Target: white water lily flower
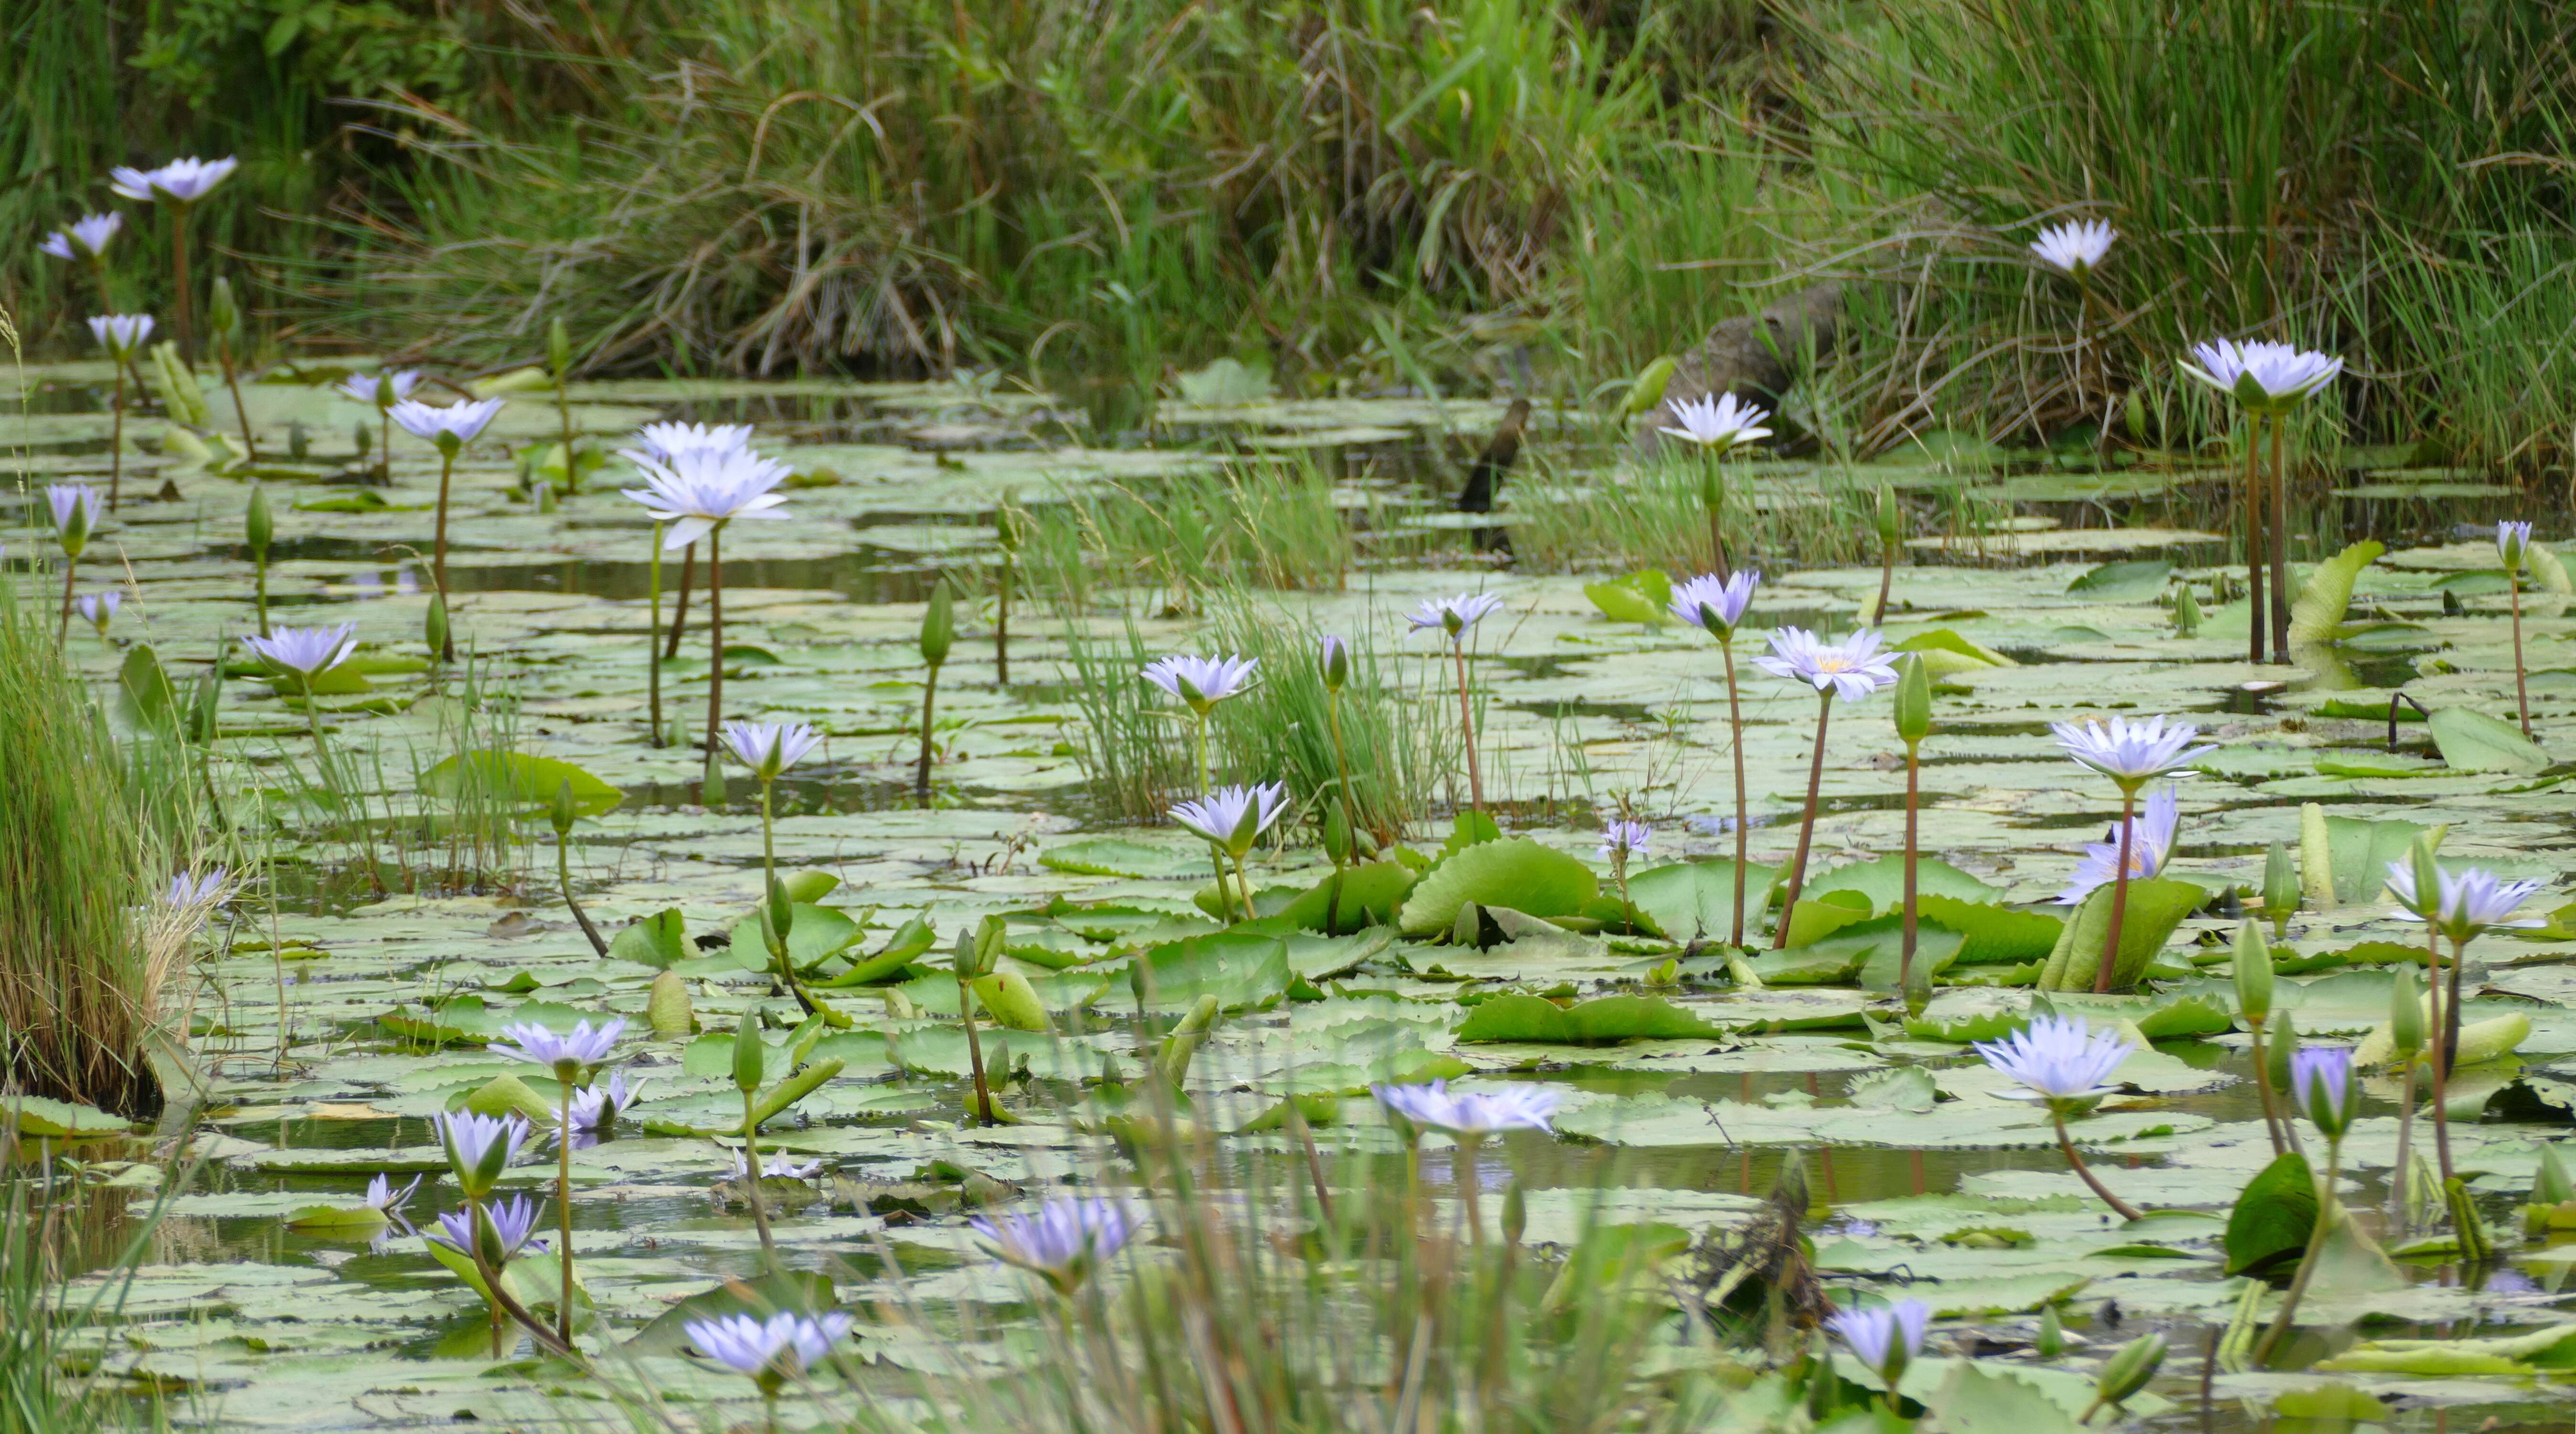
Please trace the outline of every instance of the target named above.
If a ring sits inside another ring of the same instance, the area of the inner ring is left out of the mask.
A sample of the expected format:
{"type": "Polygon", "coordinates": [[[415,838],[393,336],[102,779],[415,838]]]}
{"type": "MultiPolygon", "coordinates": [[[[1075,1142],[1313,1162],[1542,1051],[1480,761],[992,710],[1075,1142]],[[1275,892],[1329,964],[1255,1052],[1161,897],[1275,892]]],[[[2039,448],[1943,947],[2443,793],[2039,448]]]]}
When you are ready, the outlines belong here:
{"type": "Polygon", "coordinates": [[[822,742],[822,734],[806,722],[774,723],[737,720],[726,721],[722,729],[724,740],[738,761],[751,768],[762,781],[773,781],[786,769],[797,764],[822,742]]]}
{"type": "Polygon", "coordinates": [[[423,380],[423,375],[417,370],[392,370],[369,374],[355,374],[344,379],[336,388],[340,394],[357,402],[381,409],[388,410],[408,398],[423,380]],[[390,402],[385,396],[390,389],[390,402]]]}
{"type": "MultiPolygon", "coordinates": [[[[767,1179],[810,1180],[815,1178],[823,1171],[823,1163],[820,1159],[799,1163],[785,1157],[770,1156],[763,1159],[763,1177],[767,1179]]],[[[749,1164],[742,1151],[728,1148],[732,1164],[733,1179],[741,1180],[748,1174],[749,1164]]]]}
{"type": "Polygon", "coordinates": [[[773,490],[793,473],[785,462],[763,458],[750,450],[693,449],[677,454],[666,463],[634,450],[620,453],[638,466],[646,486],[640,490],[622,490],[623,495],[642,504],[653,518],[672,524],[664,539],[664,550],[681,550],[724,523],[736,519],[785,520],[789,515],[776,509],[788,499],[773,490]]]}
{"type": "Polygon", "coordinates": [[[405,1186],[398,1190],[391,1187],[388,1177],[380,1172],[372,1180],[363,1201],[365,1205],[389,1216],[397,1215],[421,1184],[423,1176],[417,1175],[405,1186]]]}
{"type": "Polygon", "coordinates": [[[839,1310],[811,1314],[799,1311],[778,1311],[765,1320],[741,1313],[710,1319],[685,1321],[683,1328],[690,1343],[700,1354],[740,1373],[759,1380],[764,1391],[772,1391],[787,1378],[828,1361],[835,1346],[851,1332],[853,1317],[839,1310]]]}
{"type": "Polygon", "coordinates": [[[1204,718],[1217,702],[1249,690],[1256,680],[1258,660],[1234,655],[1223,657],[1202,657],[1177,655],[1160,658],[1141,669],[1144,679],[1181,700],[1204,718]]]}
{"type": "Polygon", "coordinates": [[[1906,1299],[1882,1306],[1840,1312],[1827,1319],[1827,1327],[1842,1340],[1855,1356],[1893,1390],[1908,1364],[1920,1354],[1932,1312],[1929,1306],[1918,1300],[1906,1299]]]}
{"type": "Polygon", "coordinates": [[[504,406],[504,399],[463,400],[450,405],[438,406],[408,399],[398,401],[389,411],[392,422],[415,437],[431,442],[447,453],[473,442],[504,406]]]}
{"type": "Polygon", "coordinates": [[[248,635],[239,640],[252,652],[275,668],[310,679],[337,666],[355,652],[355,622],[348,622],[326,627],[278,627],[268,636],[248,635]]]}
{"type": "Polygon", "coordinates": [[[2155,777],[2183,768],[2218,749],[2215,745],[2189,747],[2199,733],[2195,726],[2156,716],[2135,723],[2114,715],[2107,723],[2097,720],[2052,723],[2051,730],[2071,760],[2109,777],[2130,791],[2155,777]]]}
{"type": "Polygon", "coordinates": [[[118,589],[109,589],[100,593],[79,595],[74,601],[74,610],[103,635],[109,626],[122,601],[122,592],[118,589]]]}
{"type": "Polygon", "coordinates": [[[110,189],[121,197],[145,202],[161,201],[188,205],[201,199],[238,168],[238,159],[230,156],[210,161],[187,157],[149,170],[121,165],[110,170],[110,189]]]}
{"type": "Polygon", "coordinates": [[[1667,403],[1667,410],[1680,426],[1659,428],[1660,432],[1722,453],[1733,446],[1767,437],[1771,430],[1757,426],[1770,416],[1767,410],[1729,394],[1705,395],[1693,401],[1667,403]]]}
{"type": "Polygon", "coordinates": [[[1821,693],[1829,690],[1844,700],[1860,700],[1897,682],[1892,656],[1882,651],[1882,636],[1876,629],[1859,629],[1839,643],[1827,642],[1804,628],[1788,627],[1771,633],[1768,654],[1755,659],[1756,665],[1776,676],[1808,683],[1821,693]]]}
{"type": "Polygon", "coordinates": [[[75,258],[93,260],[103,256],[106,246],[122,228],[122,214],[108,213],[87,215],[65,229],[48,234],[39,244],[40,251],[56,258],[70,260],[75,258]]]}
{"type": "MultiPolygon", "coordinates": [[[[2128,875],[2133,881],[2158,877],[2172,849],[2178,828],[2178,787],[2171,784],[2149,795],[2142,816],[2129,818],[2131,837],[2128,875]]],[[[2119,863],[2120,829],[2116,823],[2103,841],[2085,845],[2085,855],[2066,888],[2053,899],[2056,904],[2078,905],[2093,891],[2115,879],[2119,863]]]]}
{"type": "Polygon", "coordinates": [[[627,1024],[626,1017],[617,1016],[594,1028],[586,1017],[577,1021],[569,1032],[559,1034],[538,1023],[528,1022],[505,1026],[500,1030],[501,1041],[486,1047],[491,1054],[554,1069],[560,1074],[566,1070],[597,1065],[608,1057],[627,1024]]]}
{"type": "Polygon", "coordinates": [[[606,1082],[595,1082],[574,1092],[570,1105],[570,1125],[576,1150],[589,1148],[612,1130],[618,1117],[639,1101],[649,1081],[640,1081],[630,1090],[624,1081],[623,1072],[616,1072],[606,1082]]]}
{"type": "Polygon", "coordinates": [[[1413,631],[1437,630],[1443,632],[1455,643],[1463,642],[1464,634],[1480,620],[1501,606],[1502,598],[1488,594],[1462,594],[1443,599],[1425,600],[1407,619],[1413,631]]]}
{"type": "Polygon", "coordinates": [[[2429,920],[2454,939],[2464,941],[2489,928],[2536,929],[2549,925],[2540,918],[2516,918],[2513,913],[2543,886],[2536,880],[2506,880],[2483,868],[2439,869],[2437,904],[2428,912],[2416,889],[2411,860],[2388,862],[2386,886],[2403,912],[2419,920],[2429,920]]]}
{"type": "Polygon", "coordinates": [[[1124,1203],[1104,1198],[1067,1197],[1048,1201],[1033,1213],[1015,1212],[992,1218],[978,1216],[970,1222],[996,1259],[1041,1276],[1061,1291],[1069,1293],[1099,1264],[1125,1245],[1142,1222],[1137,1212],[1124,1203]]]}
{"type": "Polygon", "coordinates": [[[87,321],[96,341],[114,358],[121,362],[130,361],[141,351],[155,325],[154,319],[148,314],[110,314],[90,317],[87,321]]]}
{"type": "Polygon", "coordinates": [[[642,425],[638,435],[643,451],[658,461],[667,463],[686,452],[697,451],[738,452],[747,450],[754,435],[754,429],[748,424],[708,425],[690,422],[658,422],[642,425]]]}
{"type": "Polygon", "coordinates": [[[1974,1048],[1990,1066],[2024,1086],[2028,1093],[2006,1092],[2012,1098],[2041,1100],[2054,1105],[2099,1097],[2114,1092],[2108,1077],[2139,1048],[2116,1030],[2094,1031],[2084,1019],[2044,1015],[2033,1018],[2025,1029],[1996,1042],[1976,1042],[1974,1048]]]}
{"type": "Polygon", "coordinates": [[[1723,640],[1731,637],[1743,618],[1762,578],[1758,571],[1740,569],[1723,580],[1711,574],[1696,575],[1675,589],[1667,607],[1676,620],[1703,628],[1723,640]]]}
{"type": "Polygon", "coordinates": [[[2524,566],[2531,540],[2533,525],[2527,521],[2508,521],[2498,522],[2495,538],[2500,560],[2509,573],[2518,573],[2524,566]]]}
{"type": "Polygon", "coordinates": [[[2193,347],[2192,361],[2179,365],[2186,374],[2235,398],[2244,408],[2263,413],[2282,413],[2327,384],[2342,371],[2343,359],[2277,342],[2259,341],[2239,345],[2225,338],[2193,347]]]}
{"type": "Polygon", "coordinates": [[[1509,1129],[1552,1130],[1550,1122],[1562,1094],[1551,1087],[1529,1084],[1501,1084],[1470,1092],[1452,1092],[1444,1078],[1425,1083],[1405,1085],[1375,1084],[1370,1091],[1384,1107],[1417,1126],[1444,1131],[1456,1136],[1474,1138],[1509,1129]]]}
{"type": "Polygon", "coordinates": [[[1198,800],[1176,803],[1169,812],[1175,823],[1224,850],[1231,859],[1242,860],[1260,837],[1286,809],[1286,789],[1283,782],[1263,785],[1225,787],[1198,800]]]}
{"type": "MultiPolygon", "coordinates": [[[[548,1250],[548,1241],[532,1239],[541,1207],[529,1196],[519,1195],[488,1203],[485,1210],[497,1239],[502,1262],[523,1254],[542,1254],[548,1250]]],[[[470,1208],[442,1213],[438,1218],[440,1230],[424,1237],[471,1257],[474,1249],[474,1215],[470,1208]]]]}
{"type": "Polygon", "coordinates": [[[2081,276],[2098,266],[2118,236],[2118,231],[2102,220],[2081,220],[2043,229],[2029,248],[2042,261],[2070,275],[2081,276]]]}
{"type": "Polygon", "coordinates": [[[1622,860],[1646,855],[1652,832],[1651,826],[1643,822],[1615,819],[1605,824],[1598,852],[1604,858],[1622,860]]]}

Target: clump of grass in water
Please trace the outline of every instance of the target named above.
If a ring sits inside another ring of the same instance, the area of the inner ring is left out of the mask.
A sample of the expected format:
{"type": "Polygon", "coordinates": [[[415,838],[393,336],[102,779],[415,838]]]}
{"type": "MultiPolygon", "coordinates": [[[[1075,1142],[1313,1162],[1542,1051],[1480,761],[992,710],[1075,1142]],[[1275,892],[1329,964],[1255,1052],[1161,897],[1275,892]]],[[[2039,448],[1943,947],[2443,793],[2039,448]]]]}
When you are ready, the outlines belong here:
{"type": "MultiPolygon", "coordinates": [[[[1706,470],[1697,452],[1660,452],[1628,471],[1608,477],[1571,472],[1545,462],[1532,463],[1512,504],[1514,550],[1520,566],[1527,570],[1560,571],[1606,568],[1622,572],[1651,567],[1673,575],[1704,571],[1710,551],[1700,481],[1706,470]]],[[[1757,476],[1740,466],[1728,473],[1727,530],[1730,557],[1736,567],[1834,566],[1878,556],[1876,490],[1864,491],[1852,477],[1827,468],[1797,475],[1757,476]]]]}
{"type": "Polygon", "coordinates": [[[1217,472],[1178,477],[1150,489],[1116,486],[1040,506],[1031,513],[1025,561],[1028,588],[1065,611],[1087,607],[1100,586],[1160,590],[1168,611],[1196,611],[1208,591],[1246,584],[1285,590],[1336,590],[1342,586],[1354,552],[1349,520],[1336,501],[1335,483],[1307,456],[1288,461],[1233,461],[1217,472]]]}
{"type": "Polygon", "coordinates": [[[147,841],[105,718],[65,665],[53,641],[17,606],[14,591],[0,584],[0,883],[11,895],[0,907],[0,1027],[9,1033],[10,1084],[17,1089],[144,1118],[158,1111],[163,1095],[144,1048],[161,1015],[163,986],[172,971],[156,967],[133,914],[145,900],[147,841]]]}

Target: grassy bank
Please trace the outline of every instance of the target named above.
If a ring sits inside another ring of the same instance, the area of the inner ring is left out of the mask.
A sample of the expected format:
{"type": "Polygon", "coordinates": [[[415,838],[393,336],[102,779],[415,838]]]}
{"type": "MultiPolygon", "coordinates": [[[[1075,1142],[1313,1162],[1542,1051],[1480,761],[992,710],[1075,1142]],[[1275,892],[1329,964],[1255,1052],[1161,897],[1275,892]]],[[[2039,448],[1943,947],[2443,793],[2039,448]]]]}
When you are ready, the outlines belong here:
{"type": "MultiPolygon", "coordinates": [[[[624,0],[567,10],[243,4],[26,8],[12,33],[32,77],[0,114],[0,154],[20,178],[0,199],[11,232],[38,233],[103,197],[95,177],[116,159],[239,149],[247,169],[209,216],[285,340],[406,345],[472,366],[534,356],[547,317],[567,318],[593,371],[921,372],[959,364],[1152,389],[1176,369],[1228,354],[1263,362],[1290,385],[1530,382],[1577,397],[1790,288],[1825,276],[1852,280],[1852,336],[1813,399],[1809,425],[1860,452],[1939,426],[2028,438],[2103,419],[2191,442],[2209,430],[2172,368],[2181,345],[2219,333],[2294,338],[2346,354],[2357,381],[2340,389],[2351,434],[2538,470],[2557,463],[2571,418],[2557,277],[2576,254],[2563,214],[2569,17],[2560,7],[2488,0],[2452,7],[2133,0],[1549,5],[1540,0],[1300,0],[1273,6],[837,3],[703,6],[624,0]],[[2040,223],[2083,213],[2118,224],[2124,241],[2089,294],[2030,264],[2023,246],[2040,223]]],[[[30,254],[0,272],[7,297],[59,343],[82,311],[64,267],[30,254]]],[[[158,225],[143,222],[124,271],[135,301],[156,304],[158,225]]]]}

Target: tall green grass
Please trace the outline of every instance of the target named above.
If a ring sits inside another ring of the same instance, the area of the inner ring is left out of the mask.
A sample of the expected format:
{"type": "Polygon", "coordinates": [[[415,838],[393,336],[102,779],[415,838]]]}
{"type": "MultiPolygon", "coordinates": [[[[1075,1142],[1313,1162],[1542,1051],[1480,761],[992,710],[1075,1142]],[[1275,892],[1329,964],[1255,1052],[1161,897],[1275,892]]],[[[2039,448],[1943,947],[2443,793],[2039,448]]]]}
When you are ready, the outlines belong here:
{"type": "Polygon", "coordinates": [[[184,945],[149,940],[138,917],[155,885],[152,845],[128,785],[127,768],[100,709],[65,662],[47,627],[18,606],[12,590],[0,584],[0,892],[0,1031],[0,1077],[16,1092],[81,1102],[138,1118],[158,1113],[163,1093],[145,1048],[157,1029],[184,945]]]}
{"type": "Polygon", "coordinates": [[[1240,458],[1207,472],[1079,491],[1033,509],[1025,559],[1033,596],[1064,609],[1079,611],[1101,600],[1124,600],[1123,590],[1157,593],[1169,612],[1196,611],[1202,593],[1244,582],[1276,589],[1333,590],[1342,586],[1355,555],[1350,520],[1341,508],[1335,482],[1307,454],[1283,458],[1240,458]]]}

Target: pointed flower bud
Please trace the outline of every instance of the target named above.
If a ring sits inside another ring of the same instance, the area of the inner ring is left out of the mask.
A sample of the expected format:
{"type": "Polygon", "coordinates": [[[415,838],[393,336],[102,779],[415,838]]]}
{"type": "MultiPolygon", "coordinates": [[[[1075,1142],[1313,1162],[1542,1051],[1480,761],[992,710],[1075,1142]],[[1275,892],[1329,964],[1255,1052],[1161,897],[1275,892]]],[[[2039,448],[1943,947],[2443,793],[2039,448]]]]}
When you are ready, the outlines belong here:
{"type": "Polygon", "coordinates": [[[218,275],[212,282],[210,303],[208,313],[211,332],[219,338],[231,340],[238,338],[242,324],[242,315],[227,279],[218,275]]]}
{"type": "Polygon", "coordinates": [[[553,375],[559,383],[568,377],[571,360],[571,346],[567,328],[562,318],[558,315],[550,320],[548,343],[549,363],[553,375]]]}
{"type": "Polygon", "coordinates": [[[2425,1048],[2427,1022],[2413,967],[2407,964],[2397,966],[2391,988],[2390,1027],[2392,1053],[2402,1060],[2411,1060],[2425,1048]]]}
{"type": "Polygon", "coordinates": [[[773,875],[769,880],[765,903],[766,913],[783,940],[794,926],[794,904],[784,882],[773,875]]]}
{"type": "Polygon", "coordinates": [[[2276,935],[2285,927],[2288,917],[2299,909],[2303,897],[2298,871],[2285,842],[2275,841],[2268,848],[2262,895],[2263,911],[2275,924],[2276,935]]]}
{"type": "Polygon", "coordinates": [[[1878,489],[1876,515],[1876,532],[1883,548],[1893,548],[1902,537],[1903,513],[1892,488],[1883,482],[1878,489]]]}
{"type": "Polygon", "coordinates": [[[2536,1174],[2530,1203],[2541,1205],[2555,1205],[2576,1202],[2576,1179],[2572,1179],[2554,1145],[2542,1144],[2540,1162],[2536,1174]]]}
{"type": "Polygon", "coordinates": [[[2358,1115],[2360,1090],[2353,1071],[2351,1048],[2342,1046],[2315,1046],[2298,1052],[2292,1063],[2292,1093],[2296,1106],[2330,1142],[2339,1142],[2358,1115]]]}
{"type": "Polygon", "coordinates": [[[2188,638],[2197,636],[2203,621],[2203,613],[2193,589],[2187,583],[2178,593],[2175,606],[2175,625],[2178,635],[2188,638]]]}
{"type": "Polygon", "coordinates": [[[424,619],[424,637],[427,649],[433,661],[440,660],[448,650],[450,635],[449,615],[444,592],[434,591],[424,619]]]}
{"type": "Polygon", "coordinates": [[[1919,654],[1907,653],[1898,662],[1898,680],[1894,689],[1893,714],[1896,734],[1912,749],[1928,735],[1931,724],[1931,682],[1928,668],[1919,654]]]}
{"type": "Polygon", "coordinates": [[[2166,1353],[2165,1341],[2160,1334],[2149,1333],[2125,1345],[2103,1364],[2097,1377],[2097,1399],[2099,1403],[2117,1406],[2143,1389],[2159,1370],[2166,1353]]]}
{"type": "Polygon", "coordinates": [[[1352,834],[1344,807],[1338,800],[1328,805],[1324,819],[1323,840],[1328,857],[1337,867],[1349,864],[1352,850],[1352,834]]]}
{"type": "Polygon", "coordinates": [[[757,1015],[747,1010],[742,1016],[735,1039],[733,1070],[734,1081],[739,1091],[748,1094],[758,1089],[762,1082],[765,1051],[759,1033],[757,1015]]]}
{"type": "Polygon", "coordinates": [[[1348,646],[1339,635],[1327,635],[1320,640],[1319,661],[1322,680],[1328,693],[1339,693],[1347,683],[1351,672],[1348,646]]]}
{"type": "Polygon", "coordinates": [[[2298,1035],[2290,1013],[2286,1008],[2273,1011],[2266,1037],[2264,1077],[2275,1092],[2285,1094],[2290,1091],[2293,1058],[2298,1048],[2298,1035]]]}
{"type": "Polygon", "coordinates": [[[567,838],[573,827],[577,813],[569,778],[559,782],[557,791],[554,795],[550,812],[551,824],[559,839],[567,838]]]}
{"type": "Polygon", "coordinates": [[[944,664],[954,642],[953,595],[944,574],[936,583],[926,606],[919,635],[919,649],[926,663],[935,669],[944,664]]]}
{"type": "Polygon", "coordinates": [[[2233,962],[2235,988],[2241,1016],[2250,1028],[2259,1028],[2270,1017],[2274,987],[2274,970],[2268,944],[2255,923],[2249,920],[2241,923],[2236,939],[2233,962]]]}
{"type": "Polygon", "coordinates": [[[245,539],[253,562],[265,564],[274,533],[273,515],[264,487],[255,486],[250,498],[245,523],[245,539]]]}

